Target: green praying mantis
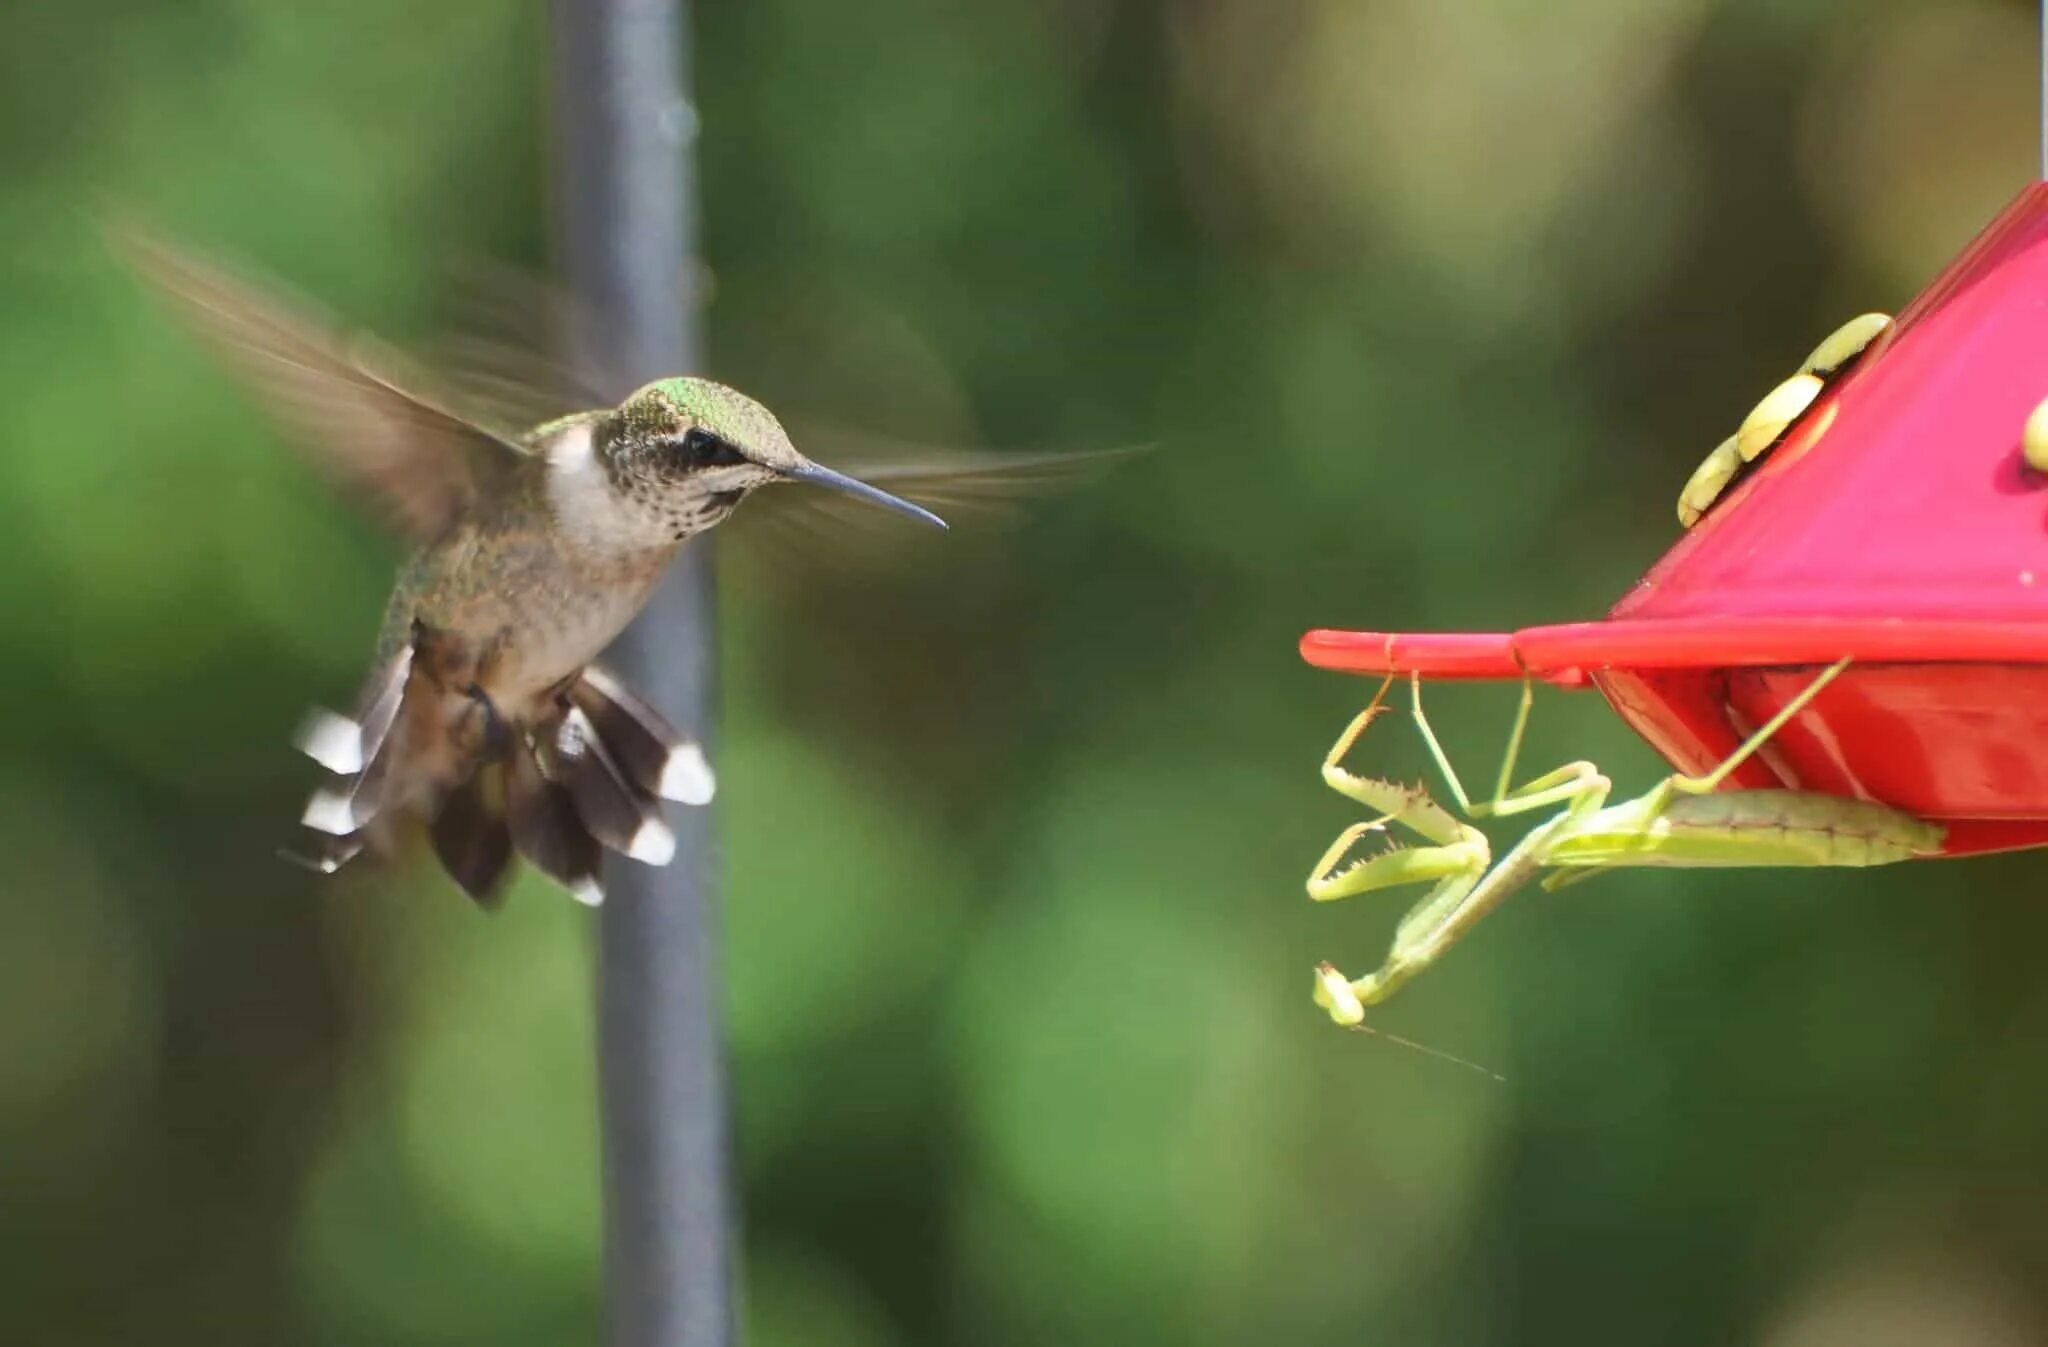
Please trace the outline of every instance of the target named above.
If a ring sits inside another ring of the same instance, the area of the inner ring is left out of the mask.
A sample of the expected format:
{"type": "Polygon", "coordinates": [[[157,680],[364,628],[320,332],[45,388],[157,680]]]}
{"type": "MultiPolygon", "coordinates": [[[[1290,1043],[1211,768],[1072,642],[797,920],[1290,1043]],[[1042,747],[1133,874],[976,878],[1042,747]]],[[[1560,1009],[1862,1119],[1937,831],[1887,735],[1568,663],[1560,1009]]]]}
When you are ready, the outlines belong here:
{"type": "Polygon", "coordinates": [[[1669,776],[1640,797],[1610,806],[1611,781],[1590,762],[1572,762],[1510,789],[1534,695],[1526,681],[1492,799],[1473,803],[1423,713],[1419,678],[1411,676],[1412,718],[1465,818],[1510,817],[1562,804],[1562,811],[1533,828],[1495,864],[1485,835],[1431,798],[1425,787],[1353,775],[1341,765],[1369,725],[1383,713],[1393,674],[1335,742],[1321,767],[1329,787],[1375,811],[1376,817],[1347,828],[1318,861],[1306,884],[1310,896],[1320,902],[1422,882],[1433,886],[1400,920],[1381,968],[1354,981],[1326,962],[1316,972],[1314,998],[1341,1027],[1361,1027],[1365,1014],[1439,959],[1506,898],[1535,879],[1550,892],[1607,870],[1624,867],[1870,866],[1938,853],[1944,828],[1885,805],[1786,788],[1718,792],[1733,772],[1815,699],[1850,663],[1846,658],[1830,666],[1710,773],[1669,776]],[[1428,842],[1350,859],[1363,839],[1387,835],[1398,824],[1428,842]]]}

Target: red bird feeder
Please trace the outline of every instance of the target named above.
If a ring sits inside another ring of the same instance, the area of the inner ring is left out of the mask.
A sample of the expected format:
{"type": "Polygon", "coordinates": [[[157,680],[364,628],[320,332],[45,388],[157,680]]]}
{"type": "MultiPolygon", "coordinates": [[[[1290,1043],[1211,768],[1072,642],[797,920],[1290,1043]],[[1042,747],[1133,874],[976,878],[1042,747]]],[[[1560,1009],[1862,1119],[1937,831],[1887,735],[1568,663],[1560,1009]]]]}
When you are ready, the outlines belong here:
{"type": "Polygon", "coordinates": [[[1709,771],[1840,657],[1852,665],[1726,782],[1729,788],[1793,788],[1873,801],[1946,825],[1945,855],[2048,845],[2048,479],[2022,457],[2022,428],[2048,395],[2048,183],[2029,186],[1799,417],[1749,476],[1737,482],[1602,620],[1486,634],[1310,631],[1300,644],[1308,663],[1335,671],[1451,678],[1539,678],[1562,687],[1591,685],[1679,772],[1709,771]]]}

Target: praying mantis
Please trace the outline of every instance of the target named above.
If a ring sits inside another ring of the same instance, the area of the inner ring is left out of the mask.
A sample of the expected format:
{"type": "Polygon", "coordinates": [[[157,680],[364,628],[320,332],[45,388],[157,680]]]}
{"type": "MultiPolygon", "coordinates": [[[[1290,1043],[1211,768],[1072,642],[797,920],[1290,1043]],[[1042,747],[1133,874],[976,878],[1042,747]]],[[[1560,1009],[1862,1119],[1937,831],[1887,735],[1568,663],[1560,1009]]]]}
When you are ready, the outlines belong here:
{"type": "Polygon", "coordinates": [[[1326,785],[1377,814],[1346,829],[1318,861],[1306,884],[1311,899],[1326,901],[1412,884],[1433,885],[1400,921],[1381,968],[1354,981],[1325,961],[1315,972],[1314,999],[1341,1027],[1360,1027],[1366,1014],[1435,962],[1507,898],[1533,880],[1548,892],[1620,867],[1871,866],[1939,853],[1946,831],[1935,823],[1877,803],[1789,789],[1718,791],[1730,775],[1806,707],[1850,664],[1846,657],[1826,669],[1714,770],[1701,776],[1671,775],[1637,798],[1610,806],[1611,781],[1590,762],[1572,762],[1510,789],[1534,694],[1527,680],[1492,799],[1474,804],[1444,753],[1422,709],[1420,678],[1410,675],[1413,720],[1465,821],[1435,801],[1424,787],[1353,775],[1341,765],[1369,725],[1384,712],[1393,674],[1327,753],[1321,770],[1326,785]],[[1519,815],[1561,804],[1561,811],[1532,829],[1495,864],[1486,837],[1467,820],[1519,815]],[[1387,835],[1397,823],[1429,844],[1391,848],[1345,863],[1364,838],[1387,835]]]}

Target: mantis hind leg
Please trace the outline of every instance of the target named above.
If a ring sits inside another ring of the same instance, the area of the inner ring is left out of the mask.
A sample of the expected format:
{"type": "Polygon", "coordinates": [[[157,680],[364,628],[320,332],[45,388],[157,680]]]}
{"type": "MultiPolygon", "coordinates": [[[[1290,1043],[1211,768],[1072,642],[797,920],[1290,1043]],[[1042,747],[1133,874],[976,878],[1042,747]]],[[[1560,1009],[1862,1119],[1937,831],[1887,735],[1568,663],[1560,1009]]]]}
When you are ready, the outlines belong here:
{"type": "Polygon", "coordinates": [[[1712,771],[1700,776],[1675,775],[1667,779],[1664,787],[1670,792],[1693,795],[1709,794],[1719,789],[1740,766],[1753,756],[1789,722],[1808,707],[1832,681],[1848,667],[1852,659],[1845,656],[1824,670],[1769,720],[1752,734],[1712,771]]]}

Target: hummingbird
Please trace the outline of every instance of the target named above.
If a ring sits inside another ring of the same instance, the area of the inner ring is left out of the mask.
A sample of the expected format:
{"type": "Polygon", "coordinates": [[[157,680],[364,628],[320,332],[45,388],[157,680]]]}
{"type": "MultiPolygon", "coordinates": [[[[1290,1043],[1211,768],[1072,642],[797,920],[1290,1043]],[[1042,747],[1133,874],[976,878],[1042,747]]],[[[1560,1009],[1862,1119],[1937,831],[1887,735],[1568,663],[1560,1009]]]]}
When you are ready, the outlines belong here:
{"type": "MultiPolygon", "coordinates": [[[[601,653],[647,602],[668,565],[691,540],[723,523],[757,490],[793,485],[821,488],[941,529],[945,522],[920,504],[806,458],[773,413],[741,392],[705,378],[678,376],[647,383],[615,406],[573,412],[521,431],[493,426],[373,337],[341,330],[304,305],[135,228],[114,233],[118,248],[244,376],[328,476],[370,503],[413,549],[391,591],[363,687],[348,713],[314,709],[296,742],[326,773],[301,815],[310,866],[330,874],[366,849],[383,855],[421,821],[447,875],[482,906],[499,901],[515,852],[587,905],[601,903],[604,851],[662,866],[676,850],[660,802],[705,805],[714,795],[714,775],[702,751],[600,662],[601,653]]],[[[971,455],[954,465],[904,464],[874,474],[928,486],[978,478],[1001,493],[1074,455],[971,455]]]]}

